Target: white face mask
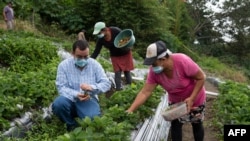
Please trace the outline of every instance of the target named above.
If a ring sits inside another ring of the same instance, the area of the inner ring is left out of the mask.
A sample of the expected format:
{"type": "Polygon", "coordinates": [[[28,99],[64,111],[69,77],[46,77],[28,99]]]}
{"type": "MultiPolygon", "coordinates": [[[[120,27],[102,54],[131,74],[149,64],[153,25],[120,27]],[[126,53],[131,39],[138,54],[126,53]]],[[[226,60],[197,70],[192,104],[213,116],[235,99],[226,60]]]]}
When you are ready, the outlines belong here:
{"type": "Polygon", "coordinates": [[[100,33],[102,34],[98,34],[97,37],[99,38],[103,38],[104,37],[104,33],[100,33]]]}
{"type": "MultiPolygon", "coordinates": [[[[158,66],[153,66],[152,68],[154,73],[158,74],[162,72],[163,72],[164,69],[162,65],[159,65],[160,66],[156,65],[158,66]]],[[[160,57],[159,61],[161,61],[160,63],[162,64],[162,60],[163,61],[166,59],[161,59],[160,57]]]]}
{"type": "Polygon", "coordinates": [[[78,67],[82,67],[86,66],[88,62],[87,63],[87,59],[79,59],[75,58],[75,63],[78,67]]]}
{"type": "Polygon", "coordinates": [[[161,73],[163,71],[163,67],[161,66],[155,66],[157,67],[153,67],[153,72],[157,74],[161,73]]]}

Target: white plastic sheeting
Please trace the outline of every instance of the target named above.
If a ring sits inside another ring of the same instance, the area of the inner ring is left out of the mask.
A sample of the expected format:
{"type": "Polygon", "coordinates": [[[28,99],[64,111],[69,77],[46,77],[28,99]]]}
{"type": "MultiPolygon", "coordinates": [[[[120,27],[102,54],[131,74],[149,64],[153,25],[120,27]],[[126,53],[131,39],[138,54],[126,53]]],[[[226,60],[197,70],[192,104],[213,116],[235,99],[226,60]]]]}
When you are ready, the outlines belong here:
{"type": "Polygon", "coordinates": [[[161,114],[161,111],[164,110],[164,109],[167,105],[168,107],[167,96],[165,93],[161,98],[161,101],[158,106],[155,112],[155,115],[145,120],[144,123],[142,123],[138,129],[138,130],[133,131],[131,135],[131,141],[167,141],[169,131],[170,127],[170,122],[164,120],[164,119],[161,114]]]}
{"type": "Polygon", "coordinates": [[[63,48],[59,47],[57,53],[59,57],[61,57],[62,60],[66,59],[72,56],[69,52],[65,51],[63,48]]]}
{"type": "Polygon", "coordinates": [[[33,123],[31,119],[32,119],[32,115],[34,115],[30,112],[25,112],[25,114],[20,118],[18,118],[14,119],[14,121],[10,123],[11,128],[10,126],[9,130],[5,131],[2,135],[2,136],[9,137],[16,137],[21,138],[25,136],[25,132],[30,129],[33,123]]]}

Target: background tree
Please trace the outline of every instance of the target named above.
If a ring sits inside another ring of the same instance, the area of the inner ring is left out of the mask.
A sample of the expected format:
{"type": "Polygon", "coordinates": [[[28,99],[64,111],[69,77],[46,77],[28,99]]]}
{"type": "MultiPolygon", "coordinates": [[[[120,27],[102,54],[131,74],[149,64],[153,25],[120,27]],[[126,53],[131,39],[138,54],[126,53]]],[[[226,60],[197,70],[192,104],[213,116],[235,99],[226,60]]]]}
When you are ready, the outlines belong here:
{"type": "MultiPolygon", "coordinates": [[[[191,50],[195,49],[207,55],[212,55],[218,57],[225,57],[227,62],[234,62],[238,59],[240,65],[248,65],[249,60],[245,58],[249,58],[249,47],[248,43],[249,35],[249,8],[249,1],[245,0],[231,1],[226,1],[222,7],[224,12],[218,13],[206,9],[207,0],[191,0],[187,2],[183,2],[182,0],[136,0],[138,1],[130,0],[123,1],[121,0],[111,0],[107,1],[99,0],[46,0],[40,1],[34,0],[30,1],[24,0],[14,1],[14,7],[17,18],[32,21],[36,27],[44,27],[44,25],[56,25],[59,29],[63,29],[68,35],[73,35],[84,29],[86,30],[86,38],[90,41],[95,41],[95,36],[92,35],[93,29],[93,25],[98,21],[104,21],[109,26],[118,26],[123,29],[127,28],[131,28],[134,32],[136,39],[136,43],[133,50],[138,51],[141,57],[145,57],[145,51],[148,44],[161,39],[170,43],[174,52],[183,52],[188,54],[191,50]],[[232,43],[226,43],[222,37],[227,33],[235,41],[232,43]],[[198,38],[200,45],[193,45],[193,40],[198,38]],[[234,55],[236,59],[229,59],[232,54],[234,55]],[[233,24],[224,24],[228,20],[233,24]],[[188,46],[184,47],[183,43],[188,46]],[[217,25],[213,23],[216,21],[217,25]]],[[[210,0],[211,4],[217,4],[218,1],[210,0]]],[[[6,3],[1,3],[3,7],[6,3]]]]}
{"type": "MultiPolygon", "coordinates": [[[[97,16],[95,18],[88,22],[88,26],[87,30],[92,36],[93,28],[94,24],[98,21],[103,21],[109,26],[117,26],[123,29],[128,28],[133,30],[136,38],[136,42],[133,49],[139,52],[140,56],[144,57],[145,55],[146,48],[148,44],[160,39],[166,40],[166,35],[170,34],[169,30],[169,25],[167,21],[169,17],[168,13],[168,9],[163,5],[161,5],[158,1],[152,0],[145,1],[143,0],[136,0],[138,1],[130,0],[123,1],[119,0],[110,0],[108,1],[96,0],[93,5],[92,0],[82,0],[79,6],[83,9],[89,9],[88,13],[93,13],[97,16]],[[100,6],[98,9],[94,9],[96,6],[100,6]]],[[[87,14],[82,11],[82,16],[87,14]]]]}
{"type": "MultiPolygon", "coordinates": [[[[229,1],[225,1],[211,0],[210,1],[204,0],[189,0],[189,12],[192,16],[196,24],[193,29],[193,34],[198,40],[200,44],[192,47],[202,53],[208,55],[214,56],[219,58],[223,61],[229,64],[238,66],[239,65],[249,69],[249,56],[250,51],[249,42],[249,11],[250,1],[246,0],[229,1]],[[221,11],[214,11],[210,9],[205,5],[209,2],[213,6],[217,6],[221,11]]],[[[245,71],[248,76],[250,76],[249,71],[245,71]]]]}
{"type": "Polygon", "coordinates": [[[173,35],[174,34],[177,37],[184,42],[190,42],[190,40],[193,40],[190,35],[191,29],[194,23],[193,20],[188,12],[187,8],[187,4],[185,1],[181,0],[166,0],[161,2],[168,8],[170,13],[170,17],[168,20],[169,24],[170,22],[170,27],[169,29],[173,35]]]}
{"type": "Polygon", "coordinates": [[[181,1],[181,6],[176,6],[177,10],[174,8],[170,9],[171,6],[178,5],[179,1],[177,3],[173,0],[168,4],[154,0],[136,0],[138,1],[130,0],[123,1],[119,0],[111,0],[107,1],[99,0],[50,0],[38,1],[34,0],[30,1],[21,0],[15,3],[17,8],[17,16],[23,17],[23,19],[28,19],[32,17],[36,24],[36,27],[44,28],[44,25],[55,25],[64,30],[68,35],[75,34],[83,29],[86,29],[86,38],[90,41],[95,41],[95,36],[92,35],[94,24],[98,21],[104,21],[109,26],[117,26],[123,29],[128,28],[132,29],[136,37],[136,43],[134,46],[135,51],[139,52],[140,56],[144,58],[146,49],[149,44],[158,40],[162,40],[169,41],[172,46],[172,51],[179,51],[181,41],[177,38],[187,39],[189,37],[189,33],[184,21],[183,15],[187,15],[185,11],[180,9],[185,9],[185,8],[181,1]],[[37,17],[33,18],[35,14],[37,17]],[[172,34],[170,31],[171,28],[172,34]]]}
{"type": "Polygon", "coordinates": [[[250,18],[249,20],[250,14],[250,8],[249,10],[250,5],[250,1],[248,0],[239,0],[235,1],[225,1],[224,4],[223,8],[223,12],[221,13],[216,14],[216,18],[219,19],[224,19],[218,24],[218,28],[222,30],[231,38],[232,42],[228,42],[227,44],[228,48],[227,47],[226,53],[228,53],[235,58],[237,59],[230,61],[234,61],[230,63],[238,63],[236,64],[247,66],[245,67],[250,68],[249,62],[250,60],[248,59],[250,56],[250,26],[250,18]]]}

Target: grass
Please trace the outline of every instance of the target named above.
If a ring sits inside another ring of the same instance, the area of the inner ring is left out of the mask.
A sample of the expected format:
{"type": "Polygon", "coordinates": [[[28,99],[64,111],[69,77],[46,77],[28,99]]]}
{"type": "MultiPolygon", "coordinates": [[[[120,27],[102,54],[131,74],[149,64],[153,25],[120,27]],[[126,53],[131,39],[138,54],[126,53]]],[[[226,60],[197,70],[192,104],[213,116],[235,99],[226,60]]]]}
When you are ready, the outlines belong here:
{"type": "Polygon", "coordinates": [[[207,74],[208,76],[219,77],[225,80],[232,80],[236,82],[245,83],[247,83],[249,81],[247,77],[245,76],[243,71],[239,70],[239,68],[237,69],[234,67],[227,66],[227,65],[220,62],[217,58],[205,56],[202,56],[200,60],[198,63],[203,69],[207,74]]]}
{"type": "MultiPolygon", "coordinates": [[[[14,21],[14,30],[16,31],[20,31],[24,30],[28,32],[36,33],[37,34],[41,34],[41,32],[40,32],[32,25],[30,25],[32,24],[26,21],[22,21],[17,19],[14,21]]],[[[0,22],[0,28],[3,29],[7,30],[5,23],[2,19],[0,22]]]]}

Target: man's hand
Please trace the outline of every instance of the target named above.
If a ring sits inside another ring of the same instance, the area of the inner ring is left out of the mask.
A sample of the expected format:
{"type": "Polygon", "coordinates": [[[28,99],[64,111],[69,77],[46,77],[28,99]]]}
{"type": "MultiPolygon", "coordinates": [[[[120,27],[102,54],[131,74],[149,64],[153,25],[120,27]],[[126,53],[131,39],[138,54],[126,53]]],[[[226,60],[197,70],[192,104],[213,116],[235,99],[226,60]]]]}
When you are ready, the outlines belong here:
{"type": "Polygon", "coordinates": [[[80,88],[84,91],[92,91],[92,87],[89,85],[84,83],[80,85],[80,88]]]}
{"type": "Polygon", "coordinates": [[[90,95],[88,94],[83,94],[79,93],[77,96],[80,101],[85,101],[90,99],[90,95]]]}

